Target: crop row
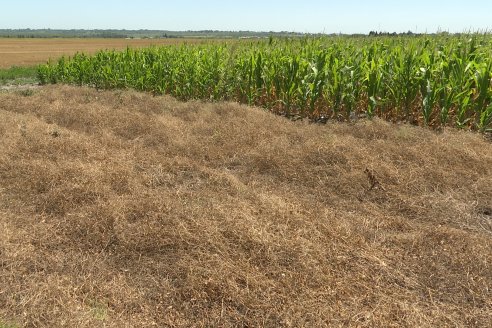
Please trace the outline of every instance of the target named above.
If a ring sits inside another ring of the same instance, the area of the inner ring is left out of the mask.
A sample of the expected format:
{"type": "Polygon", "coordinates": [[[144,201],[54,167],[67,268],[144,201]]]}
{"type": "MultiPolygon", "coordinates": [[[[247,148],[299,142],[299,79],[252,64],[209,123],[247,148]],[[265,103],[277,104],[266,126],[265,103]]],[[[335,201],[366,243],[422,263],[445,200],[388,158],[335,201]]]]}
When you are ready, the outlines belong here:
{"type": "Polygon", "coordinates": [[[359,115],[378,116],[395,121],[406,121],[434,127],[455,126],[487,131],[492,130],[492,38],[487,35],[473,35],[465,37],[441,36],[386,38],[327,38],[241,42],[222,44],[184,45],[121,51],[102,51],[93,56],[79,54],[40,66],[38,74],[42,83],[66,83],[93,86],[97,88],[132,88],[157,94],[169,94],[181,99],[230,100],[264,107],[278,114],[316,119],[349,119],[359,115]]]}

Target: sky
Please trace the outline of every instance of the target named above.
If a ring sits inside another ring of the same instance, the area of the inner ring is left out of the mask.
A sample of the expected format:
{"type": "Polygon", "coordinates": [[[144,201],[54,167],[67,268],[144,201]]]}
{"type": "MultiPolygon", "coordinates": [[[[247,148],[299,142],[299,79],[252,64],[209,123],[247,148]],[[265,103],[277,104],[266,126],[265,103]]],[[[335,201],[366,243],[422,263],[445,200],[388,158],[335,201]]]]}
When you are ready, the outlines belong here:
{"type": "Polygon", "coordinates": [[[192,30],[261,31],[285,31],[309,33],[366,33],[372,31],[432,33],[440,31],[459,32],[492,30],[492,0],[445,0],[441,1],[425,0],[400,1],[396,0],[341,0],[336,1],[306,0],[250,0],[246,1],[220,0],[199,1],[187,0],[160,1],[154,0],[71,0],[0,0],[0,29],[36,28],[67,29],[148,29],[182,31],[192,30]]]}

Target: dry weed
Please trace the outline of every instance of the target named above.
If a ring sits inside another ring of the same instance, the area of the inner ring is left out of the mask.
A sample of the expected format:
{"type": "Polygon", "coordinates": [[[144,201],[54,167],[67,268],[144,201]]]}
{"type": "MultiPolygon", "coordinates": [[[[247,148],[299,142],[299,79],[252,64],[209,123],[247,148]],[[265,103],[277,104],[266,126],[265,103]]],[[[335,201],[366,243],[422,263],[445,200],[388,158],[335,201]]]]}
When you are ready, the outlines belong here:
{"type": "Polygon", "coordinates": [[[339,123],[320,125],[289,121],[256,109],[234,104],[181,103],[167,97],[154,97],[129,91],[101,92],[89,89],[61,86],[40,88],[30,98],[11,93],[0,94],[0,327],[4,322],[29,327],[367,327],[492,327],[492,144],[477,134],[450,130],[439,134],[411,126],[361,120],[354,125],[339,123]]]}

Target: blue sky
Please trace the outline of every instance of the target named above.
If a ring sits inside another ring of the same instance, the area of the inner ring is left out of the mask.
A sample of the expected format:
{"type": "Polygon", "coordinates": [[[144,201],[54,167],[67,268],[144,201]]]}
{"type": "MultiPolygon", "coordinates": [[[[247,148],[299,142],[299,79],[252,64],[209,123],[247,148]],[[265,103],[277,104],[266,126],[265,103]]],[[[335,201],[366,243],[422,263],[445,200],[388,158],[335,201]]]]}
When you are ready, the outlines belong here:
{"type": "Polygon", "coordinates": [[[222,0],[206,1],[180,0],[167,1],[147,0],[132,1],[126,0],[36,0],[0,0],[0,28],[105,29],[115,29],[216,30],[291,31],[301,32],[350,33],[367,33],[371,30],[404,32],[410,30],[418,32],[435,32],[439,30],[453,32],[484,30],[492,30],[492,0],[451,0],[443,1],[423,0],[403,1],[393,0],[365,1],[361,0],[323,1],[312,0],[282,1],[253,0],[245,1],[222,0]]]}

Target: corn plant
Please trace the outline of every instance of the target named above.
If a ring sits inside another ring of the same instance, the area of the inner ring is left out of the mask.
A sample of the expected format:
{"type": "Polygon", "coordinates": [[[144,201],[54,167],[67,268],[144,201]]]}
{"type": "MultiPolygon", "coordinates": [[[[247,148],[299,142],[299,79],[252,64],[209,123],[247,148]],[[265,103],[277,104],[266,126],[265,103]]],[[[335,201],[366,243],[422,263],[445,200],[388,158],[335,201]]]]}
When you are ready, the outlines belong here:
{"type": "Polygon", "coordinates": [[[169,94],[181,100],[200,99],[209,101],[228,100],[260,106],[279,114],[316,118],[321,116],[348,119],[364,112],[368,117],[379,116],[396,121],[405,120],[435,127],[454,126],[485,131],[491,130],[492,76],[492,38],[488,35],[477,35],[450,36],[351,38],[321,38],[275,39],[230,43],[153,47],[137,50],[129,48],[123,51],[103,51],[91,56],[79,54],[40,66],[37,72],[41,83],[66,83],[91,86],[102,89],[131,88],[155,94],[169,94]]]}

